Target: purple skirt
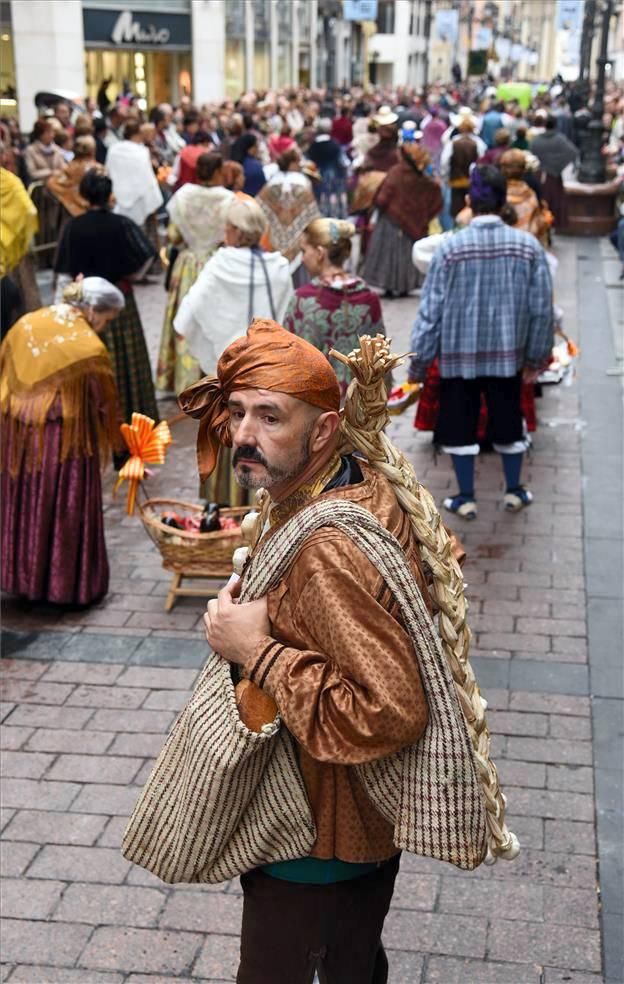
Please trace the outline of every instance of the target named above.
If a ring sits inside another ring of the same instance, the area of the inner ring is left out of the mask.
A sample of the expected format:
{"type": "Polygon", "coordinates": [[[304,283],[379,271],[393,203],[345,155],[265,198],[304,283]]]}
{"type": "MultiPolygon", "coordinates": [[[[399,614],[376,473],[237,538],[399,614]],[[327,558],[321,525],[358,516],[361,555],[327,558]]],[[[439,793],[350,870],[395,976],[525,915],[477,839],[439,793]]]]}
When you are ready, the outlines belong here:
{"type": "MultiPolygon", "coordinates": [[[[11,436],[2,425],[2,448],[3,466],[0,478],[0,526],[2,541],[0,576],[2,591],[31,600],[74,605],[87,605],[102,597],[108,589],[109,571],[104,534],[102,507],[102,489],[99,454],[70,458],[61,463],[62,420],[52,410],[44,430],[42,468],[30,471],[26,466],[27,448],[20,448],[20,467],[14,479],[8,472],[11,449],[11,436]]],[[[30,441],[38,444],[36,432],[30,430],[30,441]]]]}

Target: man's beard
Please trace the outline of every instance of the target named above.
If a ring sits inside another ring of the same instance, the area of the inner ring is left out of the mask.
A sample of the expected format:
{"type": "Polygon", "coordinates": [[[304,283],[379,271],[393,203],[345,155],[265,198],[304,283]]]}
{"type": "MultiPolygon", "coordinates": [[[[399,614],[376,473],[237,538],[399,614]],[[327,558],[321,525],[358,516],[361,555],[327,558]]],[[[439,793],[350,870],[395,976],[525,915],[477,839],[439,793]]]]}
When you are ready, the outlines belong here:
{"type": "Polygon", "coordinates": [[[270,464],[257,448],[249,446],[240,446],[235,450],[232,460],[236,482],[242,487],[248,489],[264,488],[269,490],[274,486],[294,478],[303,471],[311,457],[308,449],[309,437],[309,431],[307,431],[302,441],[298,458],[285,467],[270,464]],[[263,476],[257,473],[245,463],[239,466],[241,458],[259,463],[265,470],[263,476]]]}

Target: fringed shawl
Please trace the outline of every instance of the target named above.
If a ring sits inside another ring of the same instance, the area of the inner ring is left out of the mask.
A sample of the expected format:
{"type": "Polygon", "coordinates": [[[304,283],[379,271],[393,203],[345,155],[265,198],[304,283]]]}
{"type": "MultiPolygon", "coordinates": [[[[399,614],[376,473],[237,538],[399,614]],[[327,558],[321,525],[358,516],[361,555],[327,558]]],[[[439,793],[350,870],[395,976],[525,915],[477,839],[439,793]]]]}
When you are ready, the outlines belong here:
{"type": "Polygon", "coordinates": [[[24,453],[28,470],[40,469],[42,463],[45,423],[54,404],[58,398],[63,424],[61,459],[99,453],[103,461],[108,457],[111,447],[118,444],[118,427],[115,384],[108,354],[104,345],[79,311],[67,304],[60,304],[26,314],[10,330],[0,348],[0,410],[5,441],[12,451],[8,466],[11,475],[16,476],[24,453]]]}

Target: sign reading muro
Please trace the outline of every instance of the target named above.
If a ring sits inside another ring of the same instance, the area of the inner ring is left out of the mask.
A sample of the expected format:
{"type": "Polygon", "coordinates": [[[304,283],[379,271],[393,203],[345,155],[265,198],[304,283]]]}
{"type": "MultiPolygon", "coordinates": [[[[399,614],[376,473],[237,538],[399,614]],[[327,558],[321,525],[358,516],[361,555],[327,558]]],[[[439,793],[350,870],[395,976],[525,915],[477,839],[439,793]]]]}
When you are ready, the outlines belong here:
{"type": "Polygon", "coordinates": [[[83,8],[84,30],[85,45],[93,47],[149,49],[154,48],[191,48],[191,34],[190,15],[184,14],[147,12],[122,9],[101,9],[83,8]]]}

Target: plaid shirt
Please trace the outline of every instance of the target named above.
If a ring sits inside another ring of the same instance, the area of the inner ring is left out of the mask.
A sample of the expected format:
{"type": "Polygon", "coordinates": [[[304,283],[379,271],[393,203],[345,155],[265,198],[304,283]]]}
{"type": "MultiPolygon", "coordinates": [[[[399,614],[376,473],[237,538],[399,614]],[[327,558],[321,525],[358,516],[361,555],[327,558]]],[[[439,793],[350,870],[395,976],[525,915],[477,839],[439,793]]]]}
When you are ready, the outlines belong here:
{"type": "Polygon", "coordinates": [[[505,225],[497,215],[474,218],[469,227],[451,237],[439,247],[432,260],[423,289],[420,307],[411,334],[411,348],[416,354],[410,365],[410,378],[423,379],[428,365],[439,355],[441,377],[471,378],[486,376],[513,377],[524,367],[538,368],[548,359],[553,343],[553,316],[552,283],[545,252],[533,236],[505,225]]]}

